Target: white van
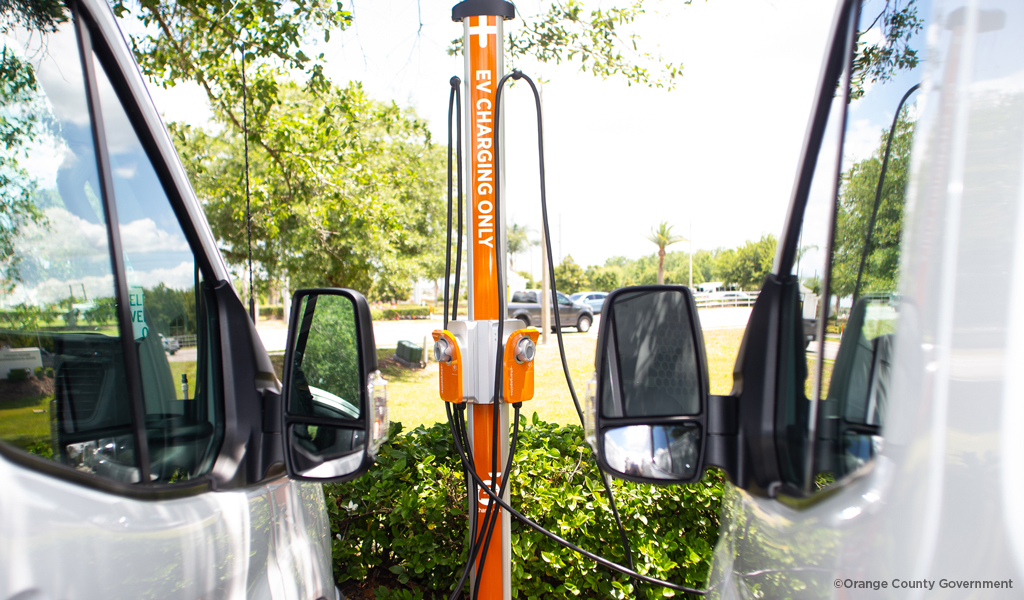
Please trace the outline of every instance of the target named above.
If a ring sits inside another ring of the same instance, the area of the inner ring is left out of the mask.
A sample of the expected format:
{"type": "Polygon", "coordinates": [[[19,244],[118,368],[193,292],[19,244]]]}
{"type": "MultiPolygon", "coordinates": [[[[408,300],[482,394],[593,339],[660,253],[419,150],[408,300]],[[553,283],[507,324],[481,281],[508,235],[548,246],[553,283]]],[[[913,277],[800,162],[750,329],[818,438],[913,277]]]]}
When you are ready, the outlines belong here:
{"type": "Polygon", "coordinates": [[[1019,2],[946,0],[895,2],[844,0],[839,2],[775,263],[753,307],[728,396],[710,396],[703,340],[691,295],[678,285],[619,289],[608,297],[601,325],[596,376],[588,402],[588,436],[606,468],[625,479],[666,484],[698,481],[707,466],[721,467],[729,480],[707,596],[720,598],[1020,598],[1024,587],[1024,4],[1019,2]],[[815,340],[804,353],[796,256],[800,239],[823,250],[825,263],[811,266],[823,274],[815,340]],[[844,331],[838,353],[830,355],[824,337],[827,317],[844,331]],[[865,68],[868,50],[893,62],[875,72],[865,68]],[[888,45],[881,27],[905,27],[899,41],[888,45]]]}
{"type": "Polygon", "coordinates": [[[335,599],[328,520],[320,482],[351,479],[366,471],[387,431],[386,388],[377,371],[368,304],[359,293],[341,289],[307,290],[295,294],[282,385],[231,282],[231,277],[109,7],[101,0],[5,3],[0,12],[3,82],[0,92],[0,187],[2,191],[0,347],[30,349],[53,363],[0,381],[0,598],[37,599],[242,598],[335,599]],[[197,339],[170,362],[161,341],[172,328],[197,339]],[[76,295],[91,299],[88,309],[73,311],[76,295]]]}

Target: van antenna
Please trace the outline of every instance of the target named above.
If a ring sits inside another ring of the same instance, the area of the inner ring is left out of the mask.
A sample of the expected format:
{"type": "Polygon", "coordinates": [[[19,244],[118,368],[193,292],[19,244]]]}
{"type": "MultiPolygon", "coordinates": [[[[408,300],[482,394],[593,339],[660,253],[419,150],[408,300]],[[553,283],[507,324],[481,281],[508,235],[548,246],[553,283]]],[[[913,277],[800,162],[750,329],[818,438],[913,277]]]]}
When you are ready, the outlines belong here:
{"type": "Polygon", "coordinates": [[[250,192],[247,116],[247,91],[245,75],[245,46],[240,44],[241,50],[241,73],[243,109],[243,129],[245,173],[246,209],[246,226],[248,253],[249,287],[249,312],[251,320],[255,324],[256,320],[255,311],[255,304],[253,284],[253,267],[251,233],[250,192]]]}

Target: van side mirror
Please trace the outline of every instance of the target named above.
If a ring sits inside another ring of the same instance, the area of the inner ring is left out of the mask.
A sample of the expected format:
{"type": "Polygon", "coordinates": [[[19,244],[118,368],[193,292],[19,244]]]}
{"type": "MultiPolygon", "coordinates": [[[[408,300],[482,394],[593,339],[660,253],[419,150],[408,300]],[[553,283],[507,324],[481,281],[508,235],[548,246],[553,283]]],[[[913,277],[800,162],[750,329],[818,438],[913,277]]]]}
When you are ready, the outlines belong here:
{"type": "Polygon", "coordinates": [[[618,478],[647,483],[691,483],[699,480],[703,473],[709,394],[709,383],[704,344],[693,296],[685,286],[660,285],[622,288],[611,293],[605,301],[595,361],[595,376],[587,386],[585,414],[587,439],[597,453],[600,466],[618,478]]]}
{"type": "Polygon", "coordinates": [[[369,468],[381,443],[386,440],[388,425],[386,382],[377,369],[377,361],[369,306],[363,295],[351,290],[331,288],[298,290],[293,298],[284,368],[283,429],[287,470],[290,477],[301,480],[330,481],[345,481],[359,476],[369,468]]]}

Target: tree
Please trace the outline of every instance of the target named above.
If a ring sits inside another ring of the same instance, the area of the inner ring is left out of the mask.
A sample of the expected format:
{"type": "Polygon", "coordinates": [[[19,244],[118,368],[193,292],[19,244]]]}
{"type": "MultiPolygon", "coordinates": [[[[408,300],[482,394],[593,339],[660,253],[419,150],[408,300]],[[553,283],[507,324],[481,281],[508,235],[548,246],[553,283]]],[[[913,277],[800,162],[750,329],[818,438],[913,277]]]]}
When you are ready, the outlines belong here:
{"type": "Polygon", "coordinates": [[[685,237],[672,234],[672,226],[669,226],[667,222],[661,222],[656,231],[653,227],[651,233],[646,238],[658,246],[658,253],[659,261],[657,275],[657,281],[659,285],[664,284],[664,267],[665,247],[669,245],[683,241],[687,241],[685,237]]]}
{"type": "Polygon", "coordinates": [[[588,283],[585,277],[583,269],[574,261],[571,255],[567,255],[560,264],[555,267],[554,272],[554,281],[559,291],[566,294],[572,294],[577,292],[586,290],[588,283]]]}
{"type": "MultiPolygon", "coordinates": [[[[21,279],[20,264],[23,258],[17,254],[16,242],[25,225],[30,224],[46,229],[48,222],[39,204],[45,203],[45,197],[40,198],[41,191],[32,173],[19,162],[19,158],[31,160],[31,146],[42,143],[52,134],[53,120],[52,110],[44,92],[40,89],[34,65],[8,49],[5,44],[0,59],[0,141],[3,149],[0,153],[0,263],[0,289],[10,292],[21,279]]],[[[69,19],[69,13],[62,3],[46,0],[36,2],[0,2],[0,34],[7,34],[17,27],[25,27],[38,39],[45,39],[43,35],[57,30],[58,26],[69,19]]]]}
{"type": "Polygon", "coordinates": [[[591,266],[586,269],[585,277],[589,281],[591,290],[598,291],[609,292],[622,286],[625,279],[624,274],[624,268],[617,266],[605,266],[603,267],[591,266]]]}
{"type": "Polygon", "coordinates": [[[918,65],[917,52],[908,46],[913,35],[920,32],[924,23],[918,18],[916,0],[909,0],[901,7],[901,0],[887,0],[869,25],[856,33],[856,51],[853,64],[850,99],[862,98],[867,85],[890,80],[899,70],[912,70],[918,65]],[[882,36],[877,36],[869,33],[877,23],[881,25],[882,36]]]}
{"type": "MultiPolygon", "coordinates": [[[[143,291],[147,319],[156,332],[168,336],[198,333],[198,323],[196,313],[196,296],[194,287],[184,290],[177,290],[166,287],[162,282],[153,288],[148,288],[143,291]]],[[[92,318],[91,312],[87,311],[86,318],[92,318]]]]}
{"type": "MultiPolygon", "coordinates": [[[[283,82],[275,89],[279,96],[264,121],[264,128],[280,151],[274,156],[261,146],[249,148],[253,242],[253,259],[269,277],[277,279],[287,274],[293,286],[346,286],[383,300],[403,299],[416,278],[432,273],[432,257],[443,256],[444,235],[443,174],[443,151],[432,143],[427,126],[410,111],[368,98],[357,82],[343,88],[331,87],[317,96],[293,83],[283,82]]],[[[194,127],[171,125],[174,138],[215,233],[229,262],[243,265],[247,259],[243,136],[231,132],[215,135],[194,127]]]]}
{"type": "Polygon", "coordinates": [[[707,250],[697,250],[693,256],[693,281],[695,284],[713,281],[714,256],[712,252],[707,250]]]}
{"type": "Polygon", "coordinates": [[[830,292],[836,299],[853,295],[866,243],[869,243],[859,293],[875,291],[891,291],[896,289],[899,263],[899,247],[902,231],[914,122],[909,116],[908,108],[904,108],[896,122],[896,130],[873,228],[869,229],[889,128],[881,132],[879,145],[870,158],[858,162],[842,175],[830,285],[830,292]]]}
{"type": "Polygon", "coordinates": [[[742,246],[733,251],[722,252],[723,262],[721,275],[725,283],[738,285],[743,289],[758,289],[771,270],[777,246],[777,241],[773,234],[762,235],[759,241],[748,241],[742,246]]]}
{"type": "MultiPolygon", "coordinates": [[[[682,66],[665,61],[661,58],[640,50],[640,39],[637,34],[623,32],[621,28],[632,24],[644,11],[642,0],[633,0],[628,6],[591,9],[588,13],[579,0],[557,0],[552,2],[547,11],[533,19],[523,19],[521,27],[508,36],[507,50],[512,58],[530,56],[543,62],[579,61],[581,70],[603,78],[619,75],[625,77],[628,85],[638,83],[652,87],[673,89],[676,77],[682,75],[682,66]]],[[[462,41],[454,40],[450,54],[462,41]]]]}
{"type": "MultiPolygon", "coordinates": [[[[673,89],[676,78],[682,76],[683,66],[641,50],[642,45],[638,35],[623,31],[645,12],[644,0],[631,0],[624,6],[611,6],[585,11],[579,0],[555,0],[544,13],[532,19],[523,19],[521,28],[508,35],[507,48],[511,58],[530,56],[542,62],[578,61],[581,70],[601,77],[624,76],[628,85],[636,83],[653,87],[673,89]]],[[[918,63],[917,52],[909,47],[909,40],[922,29],[923,23],[918,16],[916,0],[886,0],[875,17],[860,20],[869,24],[857,32],[851,87],[851,99],[859,98],[867,85],[890,79],[901,70],[912,70],[918,63]],[[870,33],[877,25],[882,35],[870,33]]],[[[462,40],[455,40],[449,52],[455,52],[462,40]]]]}
{"type": "Polygon", "coordinates": [[[285,0],[239,0],[231,2],[216,0],[178,0],[174,2],[113,0],[112,7],[118,18],[133,16],[145,26],[145,33],[129,35],[129,40],[141,70],[155,82],[166,87],[185,81],[195,82],[203,88],[214,110],[238,131],[243,127],[242,102],[242,48],[245,52],[246,75],[249,98],[250,140],[270,152],[274,151],[273,139],[261,135],[263,121],[281,98],[276,91],[282,71],[304,73],[306,90],[314,93],[329,92],[330,85],[323,73],[323,53],[312,59],[301,48],[317,34],[328,42],[333,32],[344,30],[352,20],[351,12],[341,9],[342,3],[325,0],[307,0],[296,4],[285,0]]]}

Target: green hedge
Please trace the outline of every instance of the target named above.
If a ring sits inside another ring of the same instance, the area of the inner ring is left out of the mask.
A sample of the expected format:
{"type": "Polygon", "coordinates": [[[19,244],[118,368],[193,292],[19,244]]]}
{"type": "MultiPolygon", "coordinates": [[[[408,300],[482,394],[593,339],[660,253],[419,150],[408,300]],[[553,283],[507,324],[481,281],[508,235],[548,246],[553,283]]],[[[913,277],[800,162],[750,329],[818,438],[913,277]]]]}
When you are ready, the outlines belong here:
{"type": "Polygon", "coordinates": [[[373,320],[422,319],[429,318],[431,314],[431,307],[416,306],[412,307],[387,308],[383,309],[371,309],[371,316],[373,320]]]}
{"type": "Polygon", "coordinates": [[[268,319],[282,319],[285,317],[284,312],[284,305],[262,305],[259,308],[260,317],[268,319]]]}
{"type": "MultiPolygon", "coordinates": [[[[392,424],[391,441],[382,448],[376,464],[367,475],[349,483],[325,486],[332,525],[335,577],[344,593],[358,598],[366,586],[374,587],[376,599],[447,598],[456,584],[467,555],[466,493],[462,470],[445,423],[401,434],[401,424],[392,424]]],[[[589,449],[578,426],[560,426],[539,421],[535,414],[531,424],[522,416],[520,441],[511,481],[512,505],[549,529],[584,548],[625,564],[619,536],[589,449]]],[[[718,534],[722,479],[718,472],[709,472],[702,482],[689,486],[654,486],[615,481],[614,490],[638,570],[644,574],[700,588],[708,577],[712,550],[718,534]]],[[[516,521],[512,522],[513,596],[517,598],[659,598],[677,595],[669,589],[645,585],[638,591],[631,582],[558,545],[516,521]]]]}

